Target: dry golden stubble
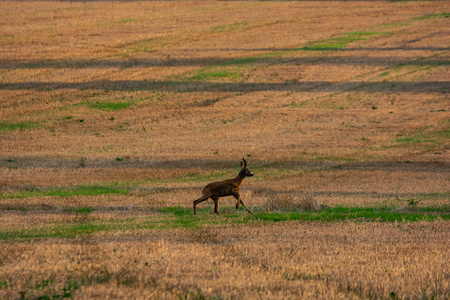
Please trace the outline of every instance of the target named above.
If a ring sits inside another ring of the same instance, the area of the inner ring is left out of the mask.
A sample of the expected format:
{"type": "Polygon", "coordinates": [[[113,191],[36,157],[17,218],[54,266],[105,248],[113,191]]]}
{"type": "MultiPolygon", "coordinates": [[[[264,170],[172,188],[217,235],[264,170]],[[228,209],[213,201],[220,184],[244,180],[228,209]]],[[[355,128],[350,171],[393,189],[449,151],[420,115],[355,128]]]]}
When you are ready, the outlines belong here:
{"type": "Polygon", "coordinates": [[[269,211],[288,211],[293,210],[297,211],[299,210],[312,211],[316,211],[320,209],[326,207],[320,201],[317,197],[315,197],[314,193],[310,191],[302,191],[301,193],[295,194],[285,194],[270,192],[265,194],[267,198],[265,203],[264,208],[269,211]]]}
{"type": "MultiPolygon", "coordinates": [[[[131,165],[126,166],[127,162],[122,163],[119,159],[126,160],[119,157],[112,158],[99,160],[87,158],[84,162],[85,167],[82,167],[79,160],[61,160],[49,158],[34,158],[32,166],[23,164],[12,164],[18,167],[6,168],[0,169],[4,176],[0,180],[4,190],[9,189],[14,190],[21,187],[26,190],[26,187],[32,188],[33,186],[37,188],[48,187],[48,188],[67,187],[81,185],[94,185],[104,183],[114,185],[141,184],[156,182],[172,181],[177,178],[187,177],[192,174],[205,174],[210,171],[193,167],[189,168],[171,168],[169,164],[166,168],[153,167],[144,162],[140,164],[138,160],[131,165]],[[45,168],[40,166],[48,164],[53,165],[57,165],[60,163],[65,165],[61,167],[57,166],[45,168]]],[[[21,158],[15,158],[15,162],[20,162],[21,158]]]]}
{"type": "Polygon", "coordinates": [[[223,228],[208,227],[198,232],[190,230],[150,230],[121,233],[100,233],[87,240],[57,240],[37,241],[33,245],[14,242],[4,245],[1,258],[2,278],[7,280],[13,287],[0,290],[1,295],[7,297],[22,289],[30,290],[30,277],[32,285],[46,279],[52,279],[51,287],[57,290],[70,280],[64,274],[81,284],[74,294],[78,297],[88,297],[95,294],[95,288],[103,294],[112,296],[126,292],[141,296],[160,294],[171,298],[189,294],[201,294],[207,297],[238,297],[270,294],[274,297],[317,297],[321,298],[358,297],[389,297],[393,291],[400,297],[443,296],[448,288],[445,278],[448,267],[445,258],[448,253],[448,242],[445,236],[448,229],[448,222],[437,221],[410,224],[368,223],[356,224],[351,222],[325,224],[297,222],[285,222],[268,226],[254,225],[242,225],[223,228]],[[10,250],[21,248],[21,255],[10,255],[10,250]]]}

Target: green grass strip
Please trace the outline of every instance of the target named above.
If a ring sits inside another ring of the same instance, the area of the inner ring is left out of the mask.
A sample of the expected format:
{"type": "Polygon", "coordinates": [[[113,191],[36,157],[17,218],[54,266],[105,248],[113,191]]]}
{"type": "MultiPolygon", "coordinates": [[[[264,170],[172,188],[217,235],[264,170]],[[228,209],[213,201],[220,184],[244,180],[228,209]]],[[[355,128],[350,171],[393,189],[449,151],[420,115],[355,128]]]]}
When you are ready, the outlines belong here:
{"type": "Polygon", "coordinates": [[[66,197],[75,196],[94,196],[110,194],[127,194],[129,190],[120,188],[104,186],[98,186],[94,185],[92,186],[77,186],[69,188],[63,188],[45,189],[43,190],[37,189],[29,191],[18,192],[10,194],[8,193],[0,194],[0,199],[28,198],[29,197],[52,196],[66,197]]]}
{"type": "Polygon", "coordinates": [[[255,216],[257,218],[264,221],[272,221],[272,222],[297,220],[302,221],[319,221],[328,222],[348,220],[361,221],[392,222],[398,222],[407,221],[411,222],[424,221],[431,221],[440,218],[446,220],[450,220],[450,214],[446,213],[431,213],[417,209],[405,212],[401,212],[390,209],[364,208],[353,208],[338,207],[334,208],[330,208],[314,212],[310,211],[304,212],[269,213],[262,213],[255,216]]]}
{"type": "Polygon", "coordinates": [[[419,17],[416,17],[412,19],[415,20],[422,20],[434,18],[440,18],[440,17],[444,18],[448,18],[450,17],[450,13],[442,13],[438,14],[432,14],[419,17]]]}
{"type": "Polygon", "coordinates": [[[0,121],[0,132],[12,131],[19,130],[23,130],[35,128],[39,126],[39,123],[37,122],[17,122],[19,123],[6,122],[0,121]]]}
{"type": "Polygon", "coordinates": [[[346,47],[350,43],[357,41],[364,40],[366,36],[383,35],[389,35],[392,33],[386,32],[347,32],[343,36],[331,38],[314,42],[307,46],[295,49],[295,50],[314,51],[327,51],[338,50],[346,47]]]}
{"type": "Polygon", "coordinates": [[[241,30],[245,28],[249,25],[248,22],[237,22],[237,23],[221,25],[217,26],[214,27],[205,31],[206,33],[210,33],[223,32],[235,30],[241,30]]]}
{"type": "Polygon", "coordinates": [[[91,107],[94,108],[105,111],[113,111],[125,109],[135,104],[135,101],[127,101],[123,102],[98,102],[90,104],[91,107]]]}
{"type": "Polygon", "coordinates": [[[333,222],[346,220],[358,222],[409,222],[441,220],[450,221],[450,212],[449,207],[431,208],[432,207],[409,208],[405,211],[400,211],[390,208],[359,208],[337,207],[329,208],[317,211],[260,212],[250,216],[241,208],[238,212],[229,206],[222,209],[223,215],[219,216],[212,213],[211,207],[199,209],[195,217],[191,208],[171,207],[158,209],[159,214],[143,217],[114,220],[94,221],[84,221],[68,224],[55,224],[40,228],[27,228],[16,230],[1,229],[0,234],[0,240],[56,238],[75,238],[89,235],[100,232],[181,228],[200,228],[204,226],[225,226],[230,222],[234,224],[244,224],[258,222],[262,224],[286,221],[304,221],[333,222]]]}

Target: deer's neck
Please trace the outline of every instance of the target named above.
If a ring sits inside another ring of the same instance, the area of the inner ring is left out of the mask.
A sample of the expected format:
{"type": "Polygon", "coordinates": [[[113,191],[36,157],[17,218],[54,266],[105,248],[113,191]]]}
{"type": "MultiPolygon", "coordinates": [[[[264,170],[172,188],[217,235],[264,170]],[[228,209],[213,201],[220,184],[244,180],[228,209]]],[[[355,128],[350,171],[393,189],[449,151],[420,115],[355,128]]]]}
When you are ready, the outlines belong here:
{"type": "Polygon", "coordinates": [[[242,182],[244,180],[245,176],[243,172],[240,172],[236,178],[234,180],[235,183],[239,186],[242,182]]]}

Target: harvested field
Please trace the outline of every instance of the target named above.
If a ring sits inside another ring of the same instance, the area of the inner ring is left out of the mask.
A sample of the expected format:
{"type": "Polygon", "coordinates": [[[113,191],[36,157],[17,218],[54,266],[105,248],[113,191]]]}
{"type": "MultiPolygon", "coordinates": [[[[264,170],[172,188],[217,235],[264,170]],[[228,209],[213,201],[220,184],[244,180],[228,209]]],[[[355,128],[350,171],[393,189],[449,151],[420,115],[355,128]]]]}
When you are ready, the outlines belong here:
{"type": "MultiPolygon", "coordinates": [[[[57,294],[64,290],[69,295],[82,298],[145,298],[149,297],[174,298],[299,298],[388,298],[399,295],[405,298],[422,298],[444,297],[449,289],[447,256],[449,247],[448,238],[449,222],[429,222],[409,224],[363,223],[308,223],[284,222],[269,226],[251,225],[216,227],[207,227],[200,229],[173,229],[120,232],[94,235],[86,240],[70,240],[52,239],[35,241],[31,243],[15,242],[4,244],[2,252],[2,277],[14,279],[14,289],[35,295],[48,295],[57,294]]],[[[18,296],[9,289],[3,288],[2,295],[7,298],[18,296]]]]}
{"type": "Polygon", "coordinates": [[[1,1],[0,14],[0,299],[116,298],[211,299],[270,298],[338,299],[342,298],[449,299],[450,204],[449,115],[450,2],[443,1],[141,1],[1,1]],[[254,176],[244,180],[240,194],[255,215],[234,208],[234,197],[220,199],[220,216],[213,214],[213,201],[201,202],[197,216],[193,216],[192,203],[207,183],[237,176],[240,158],[245,157],[254,176]]]}

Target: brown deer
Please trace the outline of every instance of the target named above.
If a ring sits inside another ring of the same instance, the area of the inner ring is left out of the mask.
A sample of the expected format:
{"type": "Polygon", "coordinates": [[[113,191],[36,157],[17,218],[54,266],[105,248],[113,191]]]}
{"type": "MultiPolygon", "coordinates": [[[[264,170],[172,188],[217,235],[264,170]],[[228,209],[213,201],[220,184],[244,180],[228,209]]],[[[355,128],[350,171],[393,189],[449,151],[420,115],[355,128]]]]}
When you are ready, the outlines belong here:
{"type": "Polygon", "coordinates": [[[241,198],[239,192],[239,188],[244,178],[253,176],[254,174],[248,169],[246,160],[243,158],[241,162],[241,170],[236,178],[226,180],[222,181],[213,182],[206,185],[202,192],[202,197],[194,201],[193,200],[194,208],[194,215],[197,212],[196,205],[210,198],[214,201],[214,213],[219,214],[218,207],[219,197],[232,196],[237,200],[236,209],[238,209],[241,203],[250,214],[254,214],[250,210],[244,203],[241,198]]]}

